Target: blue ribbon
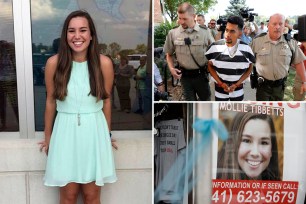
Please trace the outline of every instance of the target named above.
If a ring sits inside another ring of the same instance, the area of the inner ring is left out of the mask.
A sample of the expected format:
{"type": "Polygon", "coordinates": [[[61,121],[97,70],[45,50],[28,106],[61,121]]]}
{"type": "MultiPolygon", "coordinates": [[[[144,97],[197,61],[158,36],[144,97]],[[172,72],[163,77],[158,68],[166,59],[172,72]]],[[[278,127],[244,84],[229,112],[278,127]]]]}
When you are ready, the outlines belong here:
{"type": "MultiPolygon", "coordinates": [[[[174,203],[182,203],[184,192],[184,182],[187,175],[188,181],[188,185],[187,190],[188,194],[196,185],[197,179],[192,178],[192,173],[196,163],[200,155],[204,153],[202,152],[207,149],[211,143],[213,130],[218,136],[221,140],[226,140],[228,137],[228,133],[223,123],[217,120],[213,119],[205,120],[207,119],[196,119],[193,125],[194,131],[201,133],[201,138],[197,140],[194,147],[191,145],[189,146],[187,154],[188,155],[188,159],[184,169],[180,172],[178,177],[176,180],[172,180],[172,175],[177,172],[178,169],[176,168],[181,161],[176,160],[170,169],[167,174],[157,187],[154,194],[154,199],[156,204],[159,195],[163,190],[163,186],[171,184],[173,185],[174,189],[173,189],[175,193],[168,195],[170,201],[177,201],[174,203]]],[[[193,144],[192,140],[188,143],[193,144]]]]}
{"type": "Polygon", "coordinates": [[[218,120],[212,119],[200,119],[196,118],[195,122],[193,125],[194,130],[202,134],[202,137],[207,137],[211,138],[211,134],[214,130],[219,137],[219,138],[224,141],[227,140],[228,136],[228,134],[227,130],[223,124],[223,123],[218,120]]]}

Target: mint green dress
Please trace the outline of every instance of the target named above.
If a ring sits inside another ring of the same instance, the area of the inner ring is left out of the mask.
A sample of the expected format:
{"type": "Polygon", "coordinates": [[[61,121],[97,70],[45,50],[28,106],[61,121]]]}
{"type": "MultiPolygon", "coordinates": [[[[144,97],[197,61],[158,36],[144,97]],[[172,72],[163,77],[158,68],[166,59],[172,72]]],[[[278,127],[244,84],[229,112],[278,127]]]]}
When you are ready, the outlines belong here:
{"type": "Polygon", "coordinates": [[[47,186],[64,186],[71,182],[83,184],[89,183],[95,181],[95,185],[102,186],[106,183],[112,183],[117,180],[109,131],[106,119],[102,111],[103,101],[96,101],[96,97],[89,95],[90,89],[87,62],[73,62],[71,74],[67,89],[68,89],[67,95],[64,101],[57,100],[57,114],[54,125],[50,142],[45,175],[44,178],[44,184],[47,186]]]}

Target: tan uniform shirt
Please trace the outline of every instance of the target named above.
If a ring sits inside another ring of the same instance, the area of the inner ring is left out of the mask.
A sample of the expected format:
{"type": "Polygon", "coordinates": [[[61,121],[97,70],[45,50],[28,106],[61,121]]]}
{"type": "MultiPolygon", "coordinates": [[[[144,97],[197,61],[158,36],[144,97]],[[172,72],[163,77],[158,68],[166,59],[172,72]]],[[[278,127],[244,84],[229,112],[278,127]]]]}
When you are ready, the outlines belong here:
{"type": "Polygon", "coordinates": [[[167,35],[164,47],[164,52],[173,55],[175,51],[177,60],[181,66],[187,69],[199,69],[199,68],[192,58],[190,51],[191,51],[195,59],[200,66],[203,66],[207,61],[205,54],[207,48],[214,40],[210,33],[208,29],[200,28],[198,24],[195,24],[193,31],[189,33],[181,26],[178,27],[169,31],[168,35],[167,35]],[[188,38],[188,36],[191,40],[190,50],[185,43],[184,38],[188,38]]]}
{"type": "Polygon", "coordinates": [[[281,36],[280,40],[275,43],[270,39],[269,34],[264,35],[264,36],[253,39],[251,46],[253,52],[256,56],[256,69],[259,75],[269,80],[276,80],[281,79],[287,76],[292,55],[291,49],[288,44],[289,42],[294,54],[292,64],[298,64],[306,59],[303,53],[298,46],[296,40],[291,40],[287,42],[283,35],[281,36]]]}

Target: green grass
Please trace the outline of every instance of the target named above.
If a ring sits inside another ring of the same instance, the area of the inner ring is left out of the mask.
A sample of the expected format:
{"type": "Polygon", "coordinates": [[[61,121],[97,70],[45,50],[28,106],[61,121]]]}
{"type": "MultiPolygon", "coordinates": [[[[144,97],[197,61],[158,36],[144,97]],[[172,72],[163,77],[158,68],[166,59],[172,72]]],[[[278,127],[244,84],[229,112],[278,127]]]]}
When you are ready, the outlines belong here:
{"type": "Polygon", "coordinates": [[[284,97],[284,101],[293,101],[293,93],[294,81],[296,72],[295,69],[290,68],[289,70],[289,74],[287,79],[285,92],[284,97]]]}

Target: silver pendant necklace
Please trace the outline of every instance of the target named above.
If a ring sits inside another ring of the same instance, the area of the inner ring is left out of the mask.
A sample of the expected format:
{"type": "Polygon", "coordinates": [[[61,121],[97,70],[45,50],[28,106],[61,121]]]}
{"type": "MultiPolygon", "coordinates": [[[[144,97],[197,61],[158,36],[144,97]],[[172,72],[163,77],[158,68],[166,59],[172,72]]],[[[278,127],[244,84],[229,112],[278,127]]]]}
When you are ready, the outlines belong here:
{"type": "Polygon", "coordinates": [[[74,77],[75,88],[74,92],[75,94],[76,106],[78,111],[77,112],[77,123],[79,127],[81,124],[80,110],[84,99],[83,97],[86,85],[85,82],[87,75],[88,74],[84,74],[83,84],[83,88],[81,93],[80,91],[80,96],[78,101],[77,93],[77,89],[80,90],[79,88],[82,86],[77,86],[76,80],[74,77]]]}
{"type": "Polygon", "coordinates": [[[81,124],[80,119],[80,113],[77,114],[78,122],[78,126],[82,125],[81,124]]]}

